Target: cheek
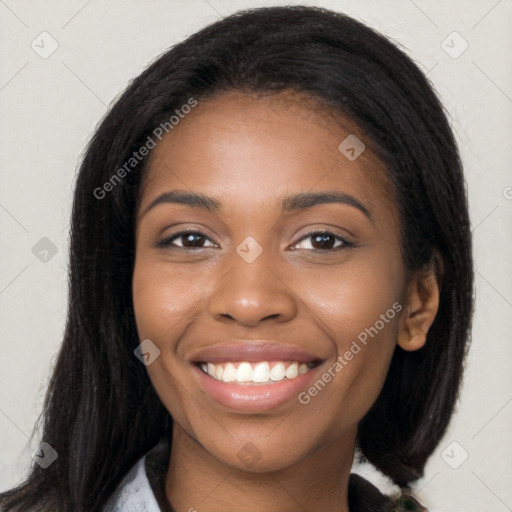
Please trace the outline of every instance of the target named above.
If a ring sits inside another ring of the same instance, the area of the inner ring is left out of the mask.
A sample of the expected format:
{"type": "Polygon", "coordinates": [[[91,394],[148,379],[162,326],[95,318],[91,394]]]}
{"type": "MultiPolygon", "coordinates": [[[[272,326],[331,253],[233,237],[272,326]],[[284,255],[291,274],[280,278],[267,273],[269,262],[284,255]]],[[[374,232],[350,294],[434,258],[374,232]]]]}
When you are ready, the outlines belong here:
{"type": "Polygon", "coordinates": [[[205,276],[199,279],[198,273],[178,271],[166,262],[157,261],[146,254],[136,260],[132,282],[133,303],[139,340],[149,339],[159,348],[160,354],[146,369],[153,386],[160,399],[172,416],[183,428],[191,433],[190,418],[193,408],[189,402],[195,403],[189,393],[184,391],[184,383],[188,370],[188,364],[184,359],[179,357],[179,344],[180,336],[194,319],[200,309],[206,291],[205,276]]]}
{"type": "Polygon", "coordinates": [[[315,389],[307,390],[303,400],[318,410],[314,412],[319,415],[328,410],[338,418],[332,425],[342,426],[348,416],[358,422],[374,403],[384,383],[397,340],[404,277],[400,260],[383,254],[378,257],[370,254],[338,267],[314,274],[303,273],[296,283],[298,291],[312,318],[332,342],[336,358],[327,365],[321,379],[328,382],[325,387],[331,389],[324,391],[321,384],[315,389]]]}
{"type": "Polygon", "coordinates": [[[205,292],[205,278],[204,273],[200,280],[198,273],[178,271],[167,263],[153,260],[141,260],[135,264],[133,279],[133,302],[137,327],[140,339],[149,338],[157,342],[164,339],[171,344],[173,339],[172,331],[175,330],[177,335],[191,320],[200,305],[205,292]]]}
{"type": "Polygon", "coordinates": [[[404,287],[404,274],[400,260],[392,255],[387,256],[383,252],[377,255],[373,252],[355,256],[343,265],[328,267],[311,272],[299,272],[295,278],[295,290],[312,314],[322,321],[321,325],[331,339],[335,340],[341,350],[366,329],[372,327],[389,310],[386,334],[390,333],[390,327],[397,323],[396,309],[392,308],[393,304],[401,301],[404,287]]]}

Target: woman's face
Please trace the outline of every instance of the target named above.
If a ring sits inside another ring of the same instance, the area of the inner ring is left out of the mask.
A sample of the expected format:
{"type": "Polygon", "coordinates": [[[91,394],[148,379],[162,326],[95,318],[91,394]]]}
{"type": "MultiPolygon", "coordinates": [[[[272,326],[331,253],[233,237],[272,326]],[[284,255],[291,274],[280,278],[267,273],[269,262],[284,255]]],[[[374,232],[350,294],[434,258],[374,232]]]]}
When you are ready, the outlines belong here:
{"type": "Polygon", "coordinates": [[[259,98],[232,91],[208,102],[202,102],[154,148],[147,182],[144,187],[136,226],[136,259],[133,277],[133,301],[140,340],[150,340],[152,358],[147,370],[158,395],[175,420],[175,428],[186,433],[198,449],[226,465],[258,472],[277,470],[341,446],[354,446],[357,424],[375,401],[382,387],[396,343],[407,284],[400,251],[400,231],[396,207],[386,185],[384,168],[368,147],[358,156],[363,147],[351,133],[332,121],[319,109],[315,112],[298,97],[282,94],[259,98]]]}

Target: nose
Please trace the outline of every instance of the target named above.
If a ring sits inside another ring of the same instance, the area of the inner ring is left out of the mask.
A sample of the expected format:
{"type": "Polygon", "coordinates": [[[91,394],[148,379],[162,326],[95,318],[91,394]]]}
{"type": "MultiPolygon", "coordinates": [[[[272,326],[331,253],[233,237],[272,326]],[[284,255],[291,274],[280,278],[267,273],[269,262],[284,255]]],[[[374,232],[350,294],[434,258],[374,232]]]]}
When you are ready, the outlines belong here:
{"type": "Polygon", "coordinates": [[[260,257],[251,263],[247,263],[235,253],[233,257],[233,264],[225,276],[218,284],[210,297],[210,314],[217,320],[230,320],[244,326],[254,327],[264,320],[282,323],[290,320],[297,314],[297,300],[290,285],[287,281],[286,277],[278,272],[275,265],[271,267],[264,256],[265,250],[260,257]]]}

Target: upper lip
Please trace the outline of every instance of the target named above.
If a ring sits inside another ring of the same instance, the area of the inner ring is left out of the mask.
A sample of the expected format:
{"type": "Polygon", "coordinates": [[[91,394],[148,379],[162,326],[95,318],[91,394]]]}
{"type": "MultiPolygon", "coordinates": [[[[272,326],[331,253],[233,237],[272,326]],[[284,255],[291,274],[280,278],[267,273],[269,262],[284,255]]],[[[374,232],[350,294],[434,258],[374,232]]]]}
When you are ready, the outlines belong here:
{"type": "Polygon", "coordinates": [[[250,342],[236,342],[217,344],[202,348],[194,352],[190,358],[190,361],[195,364],[203,362],[221,363],[239,361],[255,362],[264,361],[296,361],[300,363],[319,362],[323,358],[297,346],[285,345],[267,341],[257,342],[252,341],[250,342]]]}

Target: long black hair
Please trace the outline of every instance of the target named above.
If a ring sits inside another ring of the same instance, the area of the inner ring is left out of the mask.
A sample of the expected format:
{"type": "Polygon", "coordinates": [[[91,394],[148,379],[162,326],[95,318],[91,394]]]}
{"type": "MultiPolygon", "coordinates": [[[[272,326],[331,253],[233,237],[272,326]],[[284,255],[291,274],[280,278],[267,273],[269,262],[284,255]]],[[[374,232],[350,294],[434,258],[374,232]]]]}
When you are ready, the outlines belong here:
{"type": "MultiPolygon", "coordinates": [[[[358,440],[364,456],[402,487],[421,477],[425,463],[443,435],[457,399],[470,330],[473,299],[473,277],[470,228],[462,167],[457,147],[443,108],[427,79],[409,57],[383,36],[344,14],[320,8],[295,6],[254,9],[239,12],[208,26],[167,51],[131,83],[100,124],[87,149],[76,182],[71,229],[68,318],[63,343],[51,379],[44,406],[42,438],[58,452],[58,459],[45,470],[35,463],[26,481],[0,498],[4,510],[99,511],[129,468],[163,437],[171,438],[172,419],[155,393],[145,369],[133,352],[139,343],[133,311],[131,288],[135,245],[134,222],[140,183],[147,165],[147,158],[129,168],[125,165],[161,124],[192,99],[200,102],[230,89],[263,94],[293,90],[313,99],[356,124],[385,164],[394,188],[401,221],[403,258],[407,269],[420,269],[430,264],[435,253],[442,259],[443,274],[439,311],[423,348],[413,353],[396,347],[387,379],[376,403],[360,423],[358,440]],[[112,176],[123,167],[128,170],[113,185],[112,176]]],[[[371,495],[359,497],[361,502],[372,502],[371,495]]]]}

